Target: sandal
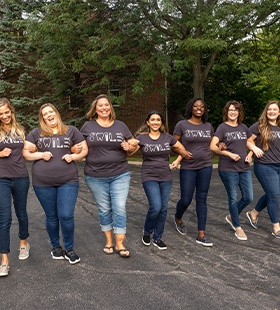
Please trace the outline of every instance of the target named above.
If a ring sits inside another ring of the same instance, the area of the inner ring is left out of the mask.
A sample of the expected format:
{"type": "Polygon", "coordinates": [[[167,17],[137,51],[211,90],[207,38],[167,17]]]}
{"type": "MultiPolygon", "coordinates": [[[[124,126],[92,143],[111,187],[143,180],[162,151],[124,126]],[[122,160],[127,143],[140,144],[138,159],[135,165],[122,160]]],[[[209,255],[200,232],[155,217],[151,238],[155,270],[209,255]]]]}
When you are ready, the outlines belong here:
{"type": "Polygon", "coordinates": [[[103,248],[103,252],[108,255],[112,255],[114,252],[114,246],[106,246],[103,248]],[[112,248],[112,252],[111,250],[112,248]]]}
{"type": "Polygon", "coordinates": [[[129,249],[124,248],[122,249],[118,249],[120,250],[115,249],[115,252],[121,256],[121,257],[126,258],[130,257],[130,254],[128,250],[129,249]],[[127,252],[128,252],[128,254],[126,253],[126,254],[122,252],[127,252]]]}

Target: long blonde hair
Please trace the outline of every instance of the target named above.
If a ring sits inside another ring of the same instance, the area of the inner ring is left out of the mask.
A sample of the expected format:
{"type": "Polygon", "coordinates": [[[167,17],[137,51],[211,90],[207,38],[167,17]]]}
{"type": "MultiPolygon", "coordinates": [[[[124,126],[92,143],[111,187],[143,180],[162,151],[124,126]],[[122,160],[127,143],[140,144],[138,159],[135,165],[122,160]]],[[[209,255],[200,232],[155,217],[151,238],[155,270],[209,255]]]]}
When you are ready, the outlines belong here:
{"type": "Polygon", "coordinates": [[[21,125],[17,122],[15,114],[15,110],[13,106],[10,101],[6,98],[0,98],[0,107],[5,106],[9,107],[8,108],[11,112],[11,128],[9,132],[7,133],[4,129],[1,121],[0,126],[0,141],[2,141],[8,136],[14,138],[18,137],[19,135],[24,141],[25,137],[24,131],[21,125]]]}
{"type": "MultiPolygon", "coordinates": [[[[267,103],[259,119],[259,124],[258,129],[260,133],[260,140],[263,147],[263,150],[266,151],[268,150],[270,142],[272,139],[273,138],[272,133],[271,127],[269,123],[269,121],[267,117],[267,112],[270,105],[275,104],[277,105],[280,110],[280,105],[278,101],[271,101],[267,103]]],[[[280,118],[278,115],[277,122],[277,126],[280,127],[280,118]]]]}
{"type": "Polygon", "coordinates": [[[98,102],[98,100],[104,98],[108,100],[111,110],[110,117],[110,121],[112,121],[116,119],[116,115],[112,104],[108,96],[104,94],[100,94],[100,95],[96,97],[92,103],[90,108],[86,115],[89,120],[96,120],[98,118],[98,114],[96,112],[96,106],[98,102]]]}
{"type": "Polygon", "coordinates": [[[42,105],[39,110],[39,123],[41,131],[40,135],[43,136],[53,136],[53,130],[48,126],[46,124],[43,118],[42,110],[47,107],[49,107],[53,109],[57,116],[57,135],[62,135],[66,134],[68,130],[68,126],[64,124],[61,118],[61,116],[59,112],[55,106],[52,104],[50,103],[46,103],[42,105]]]}

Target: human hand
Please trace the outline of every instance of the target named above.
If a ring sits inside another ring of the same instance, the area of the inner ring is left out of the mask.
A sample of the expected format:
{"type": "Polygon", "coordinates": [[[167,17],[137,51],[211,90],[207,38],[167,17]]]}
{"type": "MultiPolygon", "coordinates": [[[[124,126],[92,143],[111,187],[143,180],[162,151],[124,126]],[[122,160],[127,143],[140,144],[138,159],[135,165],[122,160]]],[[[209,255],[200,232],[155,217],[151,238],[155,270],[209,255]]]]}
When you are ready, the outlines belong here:
{"type": "Polygon", "coordinates": [[[252,149],[252,150],[256,156],[258,158],[262,157],[264,154],[264,153],[261,149],[256,146],[253,148],[252,149]]]}
{"type": "Polygon", "coordinates": [[[82,143],[77,143],[79,144],[75,144],[75,145],[71,147],[71,152],[75,154],[80,154],[83,148],[82,143]]]}
{"type": "Polygon", "coordinates": [[[219,150],[222,151],[227,149],[227,147],[225,143],[223,142],[219,142],[218,145],[219,150]]]}
{"type": "Polygon", "coordinates": [[[72,158],[71,154],[67,154],[63,156],[62,159],[63,160],[64,160],[68,163],[72,162],[73,160],[73,156],[72,158]]]}
{"type": "Polygon", "coordinates": [[[237,154],[233,153],[231,153],[230,158],[234,160],[234,161],[238,161],[241,157],[237,154]]]}
{"type": "Polygon", "coordinates": [[[170,165],[170,169],[174,169],[174,170],[178,168],[180,162],[177,160],[173,161],[170,165]]]}
{"type": "Polygon", "coordinates": [[[46,161],[48,161],[52,158],[50,157],[53,157],[52,153],[48,151],[44,152],[42,154],[42,159],[46,161]]]}
{"type": "Polygon", "coordinates": [[[1,156],[2,157],[9,157],[12,151],[10,148],[5,148],[0,152],[1,156]]]}

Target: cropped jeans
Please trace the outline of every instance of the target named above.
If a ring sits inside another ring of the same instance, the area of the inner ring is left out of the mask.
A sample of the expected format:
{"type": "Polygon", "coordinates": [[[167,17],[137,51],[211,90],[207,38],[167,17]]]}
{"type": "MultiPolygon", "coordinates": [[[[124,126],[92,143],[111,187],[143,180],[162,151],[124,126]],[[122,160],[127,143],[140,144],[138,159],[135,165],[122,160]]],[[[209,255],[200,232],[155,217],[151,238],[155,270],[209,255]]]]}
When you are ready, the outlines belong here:
{"type": "Polygon", "coordinates": [[[115,234],[126,234],[126,202],[128,194],[130,181],[130,172],[125,172],[125,173],[118,175],[110,177],[95,177],[86,175],[85,178],[86,183],[94,198],[96,202],[98,208],[98,212],[100,221],[101,230],[104,232],[109,231],[113,229],[115,234]]]}
{"type": "Polygon", "coordinates": [[[208,166],[203,168],[194,170],[184,169],[180,169],[180,181],[181,197],[177,204],[175,218],[180,220],[192,201],[193,197],[195,191],[196,205],[196,210],[198,222],[198,231],[204,231],[206,226],[207,214],[207,197],[211,179],[212,173],[212,166],[208,166]]]}
{"type": "Polygon", "coordinates": [[[147,197],[149,203],[149,207],[146,218],[144,226],[144,235],[151,235],[153,232],[153,240],[160,240],[162,237],[167,214],[168,203],[171,189],[172,185],[172,181],[164,181],[160,182],[154,181],[147,181],[143,183],[143,187],[147,197]]]}
{"type": "Polygon", "coordinates": [[[60,225],[62,233],[65,250],[69,250],[73,249],[74,245],[74,211],[78,194],[79,182],[75,182],[73,183],[67,183],[60,186],[33,186],[36,195],[38,199],[44,210],[46,217],[46,226],[47,232],[49,236],[52,247],[54,248],[60,245],[59,235],[60,225]]]}
{"type": "Polygon", "coordinates": [[[279,204],[280,182],[280,164],[266,164],[254,163],[254,172],[265,193],[259,200],[255,208],[259,212],[260,212],[267,207],[268,214],[272,223],[275,224],[279,222],[279,204]]]}
{"type": "Polygon", "coordinates": [[[6,254],[10,252],[10,231],[12,219],[12,197],[13,199],[14,209],[17,217],[19,226],[19,230],[18,235],[21,240],[25,240],[29,236],[28,225],[28,217],[26,208],[27,206],[27,198],[29,186],[29,177],[22,178],[0,178],[0,191],[1,195],[0,202],[0,253],[4,253],[6,254]]]}
{"type": "Polygon", "coordinates": [[[247,205],[248,206],[253,200],[252,176],[251,170],[244,170],[246,171],[239,172],[223,171],[219,171],[219,174],[227,192],[228,196],[229,211],[231,216],[232,223],[234,227],[240,227],[239,215],[247,205]],[[238,187],[241,192],[241,197],[238,202],[238,187]]]}

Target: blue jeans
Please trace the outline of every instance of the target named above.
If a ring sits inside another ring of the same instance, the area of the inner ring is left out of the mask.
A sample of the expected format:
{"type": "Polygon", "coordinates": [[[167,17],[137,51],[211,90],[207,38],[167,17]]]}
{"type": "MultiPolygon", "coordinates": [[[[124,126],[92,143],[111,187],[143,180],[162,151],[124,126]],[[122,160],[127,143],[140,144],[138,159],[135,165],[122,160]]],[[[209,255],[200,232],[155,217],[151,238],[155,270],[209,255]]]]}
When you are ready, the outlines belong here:
{"type": "Polygon", "coordinates": [[[156,182],[158,181],[147,181],[143,183],[143,187],[147,197],[149,203],[149,207],[146,218],[144,226],[144,235],[150,235],[154,232],[153,239],[156,240],[160,240],[162,237],[167,214],[168,203],[171,189],[172,185],[172,181],[156,182]]]}
{"type": "Polygon", "coordinates": [[[191,203],[193,198],[194,192],[196,191],[195,195],[196,201],[196,210],[198,222],[198,231],[204,231],[206,226],[207,214],[207,197],[211,179],[212,173],[212,166],[208,166],[201,169],[193,170],[184,169],[180,169],[180,181],[181,197],[177,204],[175,218],[180,220],[187,209],[191,203]]]}
{"type": "Polygon", "coordinates": [[[109,231],[114,229],[115,234],[126,234],[126,202],[128,194],[130,181],[130,172],[126,172],[120,175],[109,177],[99,177],[85,176],[85,181],[95,200],[98,208],[98,212],[100,221],[101,230],[104,232],[109,231]]]}
{"type": "Polygon", "coordinates": [[[0,202],[0,253],[4,253],[6,254],[10,252],[10,230],[12,219],[12,196],[13,198],[13,202],[16,215],[18,219],[19,229],[18,235],[21,240],[25,239],[29,236],[28,227],[28,217],[26,209],[27,203],[27,198],[29,186],[29,180],[28,176],[23,178],[0,178],[0,191],[1,195],[0,202]]]}
{"type": "Polygon", "coordinates": [[[266,206],[271,221],[274,225],[279,222],[279,204],[280,182],[280,164],[264,164],[254,163],[254,172],[265,193],[259,200],[255,208],[260,213],[266,206]]]}
{"type": "Polygon", "coordinates": [[[231,216],[233,227],[240,227],[239,215],[247,205],[248,206],[253,200],[252,176],[251,170],[246,170],[241,172],[237,172],[219,171],[219,174],[227,192],[228,196],[229,211],[231,216]],[[238,186],[241,193],[241,197],[238,202],[238,186]]]}
{"type": "Polygon", "coordinates": [[[62,233],[65,250],[73,249],[74,245],[74,211],[78,194],[79,183],[77,181],[73,183],[67,183],[60,186],[49,186],[45,187],[41,186],[33,186],[36,195],[38,199],[44,210],[46,217],[46,227],[50,240],[52,247],[54,248],[60,245],[59,231],[60,225],[62,233]]]}

